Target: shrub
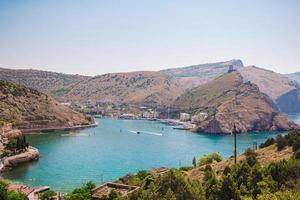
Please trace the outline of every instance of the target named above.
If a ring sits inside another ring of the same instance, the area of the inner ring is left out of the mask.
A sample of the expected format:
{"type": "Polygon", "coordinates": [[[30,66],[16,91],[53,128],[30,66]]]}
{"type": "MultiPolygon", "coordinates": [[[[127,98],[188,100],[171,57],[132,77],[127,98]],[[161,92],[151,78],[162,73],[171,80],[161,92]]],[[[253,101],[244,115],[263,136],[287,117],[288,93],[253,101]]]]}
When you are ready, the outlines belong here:
{"type": "Polygon", "coordinates": [[[287,139],[284,137],[280,135],[276,138],[276,143],[278,151],[283,150],[288,144],[287,139]]]}
{"type": "Polygon", "coordinates": [[[228,166],[227,166],[224,168],[223,175],[225,175],[225,176],[231,173],[231,168],[228,166]]]}
{"type": "Polygon", "coordinates": [[[214,152],[216,153],[210,153],[212,154],[205,155],[199,159],[198,164],[198,166],[202,166],[204,165],[213,163],[213,161],[215,161],[219,162],[223,160],[222,156],[218,153],[214,152]]]}
{"type": "Polygon", "coordinates": [[[28,199],[26,195],[22,193],[18,192],[9,192],[8,195],[8,200],[27,200],[28,199]]]}
{"type": "Polygon", "coordinates": [[[194,168],[195,167],[189,166],[185,166],[178,168],[182,171],[188,171],[194,168]]]}
{"type": "Polygon", "coordinates": [[[256,154],[255,151],[250,148],[249,148],[245,150],[244,154],[245,156],[249,156],[254,155],[252,156],[257,156],[257,152],[256,154]]]}
{"type": "Polygon", "coordinates": [[[7,195],[7,184],[4,182],[0,181],[0,199],[3,200],[1,199],[6,199],[7,195]]]}
{"type": "Polygon", "coordinates": [[[49,191],[42,192],[40,197],[41,199],[42,200],[54,200],[56,195],[57,194],[53,191],[51,190],[47,190],[49,191]]]}
{"type": "Polygon", "coordinates": [[[288,172],[288,168],[286,159],[278,162],[272,162],[268,167],[268,171],[274,181],[275,180],[278,184],[278,188],[280,188],[285,182],[287,178],[288,172]]]}
{"type": "Polygon", "coordinates": [[[268,139],[263,143],[259,145],[259,148],[263,148],[274,144],[275,142],[274,138],[270,138],[268,139]]]}
{"type": "Polygon", "coordinates": [[[294,141],[292,145],[293,149],[294,153],[295,152],[300,148],[300,137],[298,138],[294,141]]]}
{"type": "Polygon", "coordinates": [[[295,152],[294,153],[294,158],[296,159],[300,159],[300,149],[299,149],[295,152]]]}
{"type": "Polygon", "coordinates": [[[257,162],[256,156],[252,155],[250,155],[246,157],[246,161],[250,167],[254,166],[258,161],[257,162]]]}

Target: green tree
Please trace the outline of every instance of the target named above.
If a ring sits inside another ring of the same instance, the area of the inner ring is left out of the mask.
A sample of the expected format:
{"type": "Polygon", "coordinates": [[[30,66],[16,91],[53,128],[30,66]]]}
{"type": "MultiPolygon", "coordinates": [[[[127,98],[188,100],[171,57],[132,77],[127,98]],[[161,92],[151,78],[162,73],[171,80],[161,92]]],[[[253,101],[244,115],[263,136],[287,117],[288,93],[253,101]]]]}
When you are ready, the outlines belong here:
{"type": "Polygon", "coordinates": [[[195,168],[197,165],[196,157],[193,157],[192,163],[195,168]]]}
{"type": "Polygon", "coordinates": [[[7,200],[7,184],[1,181],[0,182],[0,200],[7,200]]]}
{"type": "Polygon", "coordinates": [[[286,159],[278,162],[272,162],[268,167],[268,171],[272,178],[272,179],[276,181],[278,185],[278,189],[279,188],[285,183],[288,173],[287,175],[288,170],[287,163],[286,159]]]}
{"type": "Polygon", "coordinates": [[[22,193],[18,192],[9,192],[8,195],[8,200],[27,200],[28,199],[26,195],[22,193]]]}
{"type": "Polygon", "coordinates": [[[281,135],[279,135],[278,137],[277,135],[276,142],[277,147],[278,151],[279,151],[285,148],[288,144],[288,142],[286,138],[281,135]]]}
{"type": "Polygon", "coordinates": [[[198,166],[202,166],[204,165],[213,163],[215,161],[219,162],[223,160],[222,156],[220,154],[215,152],[216,153],[210,153],[212,154],[205,155],[200,158],[198,162],[198,166]]]}
{"type": "Polygon", "coordinates": [[[42,200],[54,200],[56,195],[56,192],[55,192],[51,190],[47,190],[49,191],[42,192],[40,197],[41,199],[42,200]]]}
{"type": "Polygon", "coordinates": [[[236,183],[234,181],[232,176],[230,175],[226,175],[228,176],[223,176],[221,181],[221,185],[220,189],[218,193],[218,199],[223,200],[223,199],[230,200],[240,200],[240,194],[237,187],[236,183]]]}

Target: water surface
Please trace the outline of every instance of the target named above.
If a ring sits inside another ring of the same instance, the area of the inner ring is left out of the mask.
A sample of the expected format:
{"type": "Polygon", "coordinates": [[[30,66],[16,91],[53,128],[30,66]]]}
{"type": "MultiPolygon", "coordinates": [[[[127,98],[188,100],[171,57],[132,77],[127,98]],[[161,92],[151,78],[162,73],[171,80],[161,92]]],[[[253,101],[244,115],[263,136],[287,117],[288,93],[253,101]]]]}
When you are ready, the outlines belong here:
{"type": "MultiPolygon", "coordinates": [[[[188,131],[175,130],[170,126],[158,122],[142,120],[128,120],[98,119],[100,127],[84,129],[76,132],[54,132],[45,134],[28,136],[28,142],[39,149],[41,156],[40,160],[19,166],[11,171],[4,174],[4,177],[33,186],[48,185],[53,189],[58,191],[67,192],[87,181],[92,180],[99,184],[103,182],[116,180],[116,179],[129,173],[134,173],[139,170],[162,166],[171,167],[177,167],[191,165],[194,156],[199,157],[207,153],[216,152],[220,152],[223,157],[227,158],[232,155],[233,149],[233,136],[227,135],[215,135],[195,134],[188,131]],[[135,133],[140,130],[140,134],[135,133]]],[[[237,136],[238,142],[238,153],[242,153],[247,148],[252,146],[253,142],[259,143],[264,142],[267,138],[276,136],[279,133],[269,132],[256,132],[258,133],[242,134],[237,136]]],[[[300,115],[294,114],[290,117],[296,121],[300,122],[300,115]]]]}

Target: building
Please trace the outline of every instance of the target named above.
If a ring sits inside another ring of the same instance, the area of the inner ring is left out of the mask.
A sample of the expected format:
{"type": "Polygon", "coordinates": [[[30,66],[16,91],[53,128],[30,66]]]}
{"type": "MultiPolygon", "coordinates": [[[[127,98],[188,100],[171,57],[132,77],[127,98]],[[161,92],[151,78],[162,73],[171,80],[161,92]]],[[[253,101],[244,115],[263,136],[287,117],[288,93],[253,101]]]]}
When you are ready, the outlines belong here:
{"type": "Polygon", "coordinates": [[[102,200],[107,199],[107,198],[112,191],[113,191],[119,194],[123,197],[125,197],[134,192],[138,190],[140,188],[137,186],[132,186],[123,184],[113,183],[106,183],[97,187],[92,190],[92,200],[102,200]]]}
{"type": "MultiPolygon", "coordinates": [[[[35,188],[22,185],[14,184],[9,184],[8,189],[8,191],[19,192],[25,194],[27,196],[28,200],[36,200],[40,199],[40,194],[45,191],[49,190],[49,187],[47,186],[35,188]]],[[[60,195],[59,192],[55,198],[56,200],[60,199],[60,195]]]]}
{"type": "Polygon", "coordinates": [[[151,119],[157,119],[159,116],[159,112],[153,111],[146,111],[142,112],[142,118],[151,119]]]}
{"type": "Polygon", "coordinates": [[[122,114],[119,118],[120,119],[136,119],[136,116],[134,114],[130,113],[126,113],[122,114]]]}
{"type": "Polygon", "coordinates": [[[180,113],[180,121],[189,121],[191,119],[190,114],[186,113],[180,113]]]}
{"type": "Polygon", "coordinates": [[[208,114],[204,112],[201,112],[196,115],[192,116],[191,120],[193,124],[194,123],[198,123],[203,121],[206,120],[207,116],[208,118],[208,114]]]}

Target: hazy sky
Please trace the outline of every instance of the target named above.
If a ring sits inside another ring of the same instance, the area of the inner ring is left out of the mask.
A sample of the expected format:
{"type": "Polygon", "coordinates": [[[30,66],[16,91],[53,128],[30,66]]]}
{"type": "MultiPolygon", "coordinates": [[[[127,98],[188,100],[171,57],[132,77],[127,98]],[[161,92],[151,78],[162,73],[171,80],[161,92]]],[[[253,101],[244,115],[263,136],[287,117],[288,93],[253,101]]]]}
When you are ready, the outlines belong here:
{"type": "Polygon", "coordinates": [[[85,1],[81,0],[59,1],[0,0],[0,67],[15,68],[33,68],[67,73],[93,75],[111,72],[145,70],[157,70],[169,67],[177,67],[203,63],[229,60],[235,58],[241,59],[245,65],[255,65],[283,73],[300,71],[300,0],[238,0],[234,1],[226,0],[193,1],[185,0],[134,0],[111,0],[85,1]]]}

